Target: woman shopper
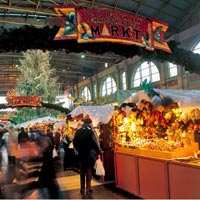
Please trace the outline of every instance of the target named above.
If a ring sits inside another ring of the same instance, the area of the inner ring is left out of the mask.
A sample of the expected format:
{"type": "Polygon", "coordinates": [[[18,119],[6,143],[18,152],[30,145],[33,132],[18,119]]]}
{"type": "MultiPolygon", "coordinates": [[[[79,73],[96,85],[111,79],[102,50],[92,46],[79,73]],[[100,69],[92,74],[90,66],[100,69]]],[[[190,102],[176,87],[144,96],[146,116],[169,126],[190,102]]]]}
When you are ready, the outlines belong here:
{"type": "Polygon", "coordinates": [[[85,190],[88,195],[92,193],[91,184],[92,176],[92,172],[96,160],[101,153],[101,152],[97,138],[93,129],[92,120],[89,118],[85,119],[84,119],[82,127],[76,131],[73,142],[74,146],[78,153],[78,157],[80,165],[80,192],[83,196],[85,194],[85,190]]]}
{"type": "Polygon", "coordinates": [[[73,145],[73,141],[75,130],[71,128],[70,128],[66,135],[63,138],[63,147],[65,154],[64,152],[64,157],[63,161],[64,171],[68,170],[72,170],[75,166],[75,153],[73,145]]]}

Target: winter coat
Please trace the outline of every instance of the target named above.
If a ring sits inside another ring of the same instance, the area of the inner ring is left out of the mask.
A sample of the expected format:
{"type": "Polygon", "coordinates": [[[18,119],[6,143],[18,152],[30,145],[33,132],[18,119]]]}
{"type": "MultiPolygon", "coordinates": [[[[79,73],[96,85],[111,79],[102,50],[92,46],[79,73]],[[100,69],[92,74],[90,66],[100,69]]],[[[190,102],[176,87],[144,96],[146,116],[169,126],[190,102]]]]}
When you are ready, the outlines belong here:
{"type": "Polygon", "coordinates": [[[87,124],[83,124],[82,128],[78,129],[75,134],[73,142],[74,148],[77,150],[80,161],[86,161],[90,162],[97,159],[97,156],[102,153],[98,144],[97,137],[96,139],[95,133],[92,128],[88,125],[87,124]]]}

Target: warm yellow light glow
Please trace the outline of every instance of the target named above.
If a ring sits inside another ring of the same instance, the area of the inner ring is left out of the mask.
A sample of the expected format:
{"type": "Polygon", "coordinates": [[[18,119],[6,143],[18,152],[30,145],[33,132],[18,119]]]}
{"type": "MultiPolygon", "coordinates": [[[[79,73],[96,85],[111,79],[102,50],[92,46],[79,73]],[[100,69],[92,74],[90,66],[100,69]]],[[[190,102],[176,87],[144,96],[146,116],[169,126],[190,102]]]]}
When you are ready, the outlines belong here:
{"type": "Polygon", "coordinates": [[[128,120],[125,116],[124,121],[124,123],[127,124],[128,122],[128,120]]]}
{"type": "Polygon", "coordinates": [[[172,109],[174,113],[176,116],[177,117],[179,117],[181,113],[181,109],[179,108],[175,108],[177,109],[172,109]]]}
{"type": "Polygon", "coordinates": [[[133,121],[131,124],[131,130],[134,131],[135,131],[136,127],[136,125],[133,121]]]}

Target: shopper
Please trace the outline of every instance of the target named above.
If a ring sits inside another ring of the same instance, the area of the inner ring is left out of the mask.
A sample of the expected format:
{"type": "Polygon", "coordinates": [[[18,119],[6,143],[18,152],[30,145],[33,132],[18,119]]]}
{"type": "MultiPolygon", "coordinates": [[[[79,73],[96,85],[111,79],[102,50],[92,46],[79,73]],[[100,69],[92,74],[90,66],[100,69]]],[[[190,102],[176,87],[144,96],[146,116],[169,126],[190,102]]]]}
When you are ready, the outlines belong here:
{"type": "Polygon", "coordinates": [[[85,193],[85,188],[86,190],[86,194],[88,194],[88,195],[92,193],[91,185],[92,175],[92,171],[94,167],[95,162],[97,158],[101,153],[101,152],[97,138],[93,129],[92,128],[92,121],[89,117],[82,122],[84,122],[81,129],[77,129],[77,130],[75,134],[73,142],[74,146],[78,153],[79,163],[80,161],[80,192],[83,196],[85,193]]]}
{"type": "Polygon", "coordinates": [[[59,146],[61,141],[61,136],[62,136],[60,128],[59,128],[55,130],[53,134],[53,137],[55,145],[56,150],[59,150],[59,146]]]}
{"type": "Polygon", "coordinates": [[[68,132],[63,138],[63,144],[64,152],[65,152],[63,161],[64,171],[68,170],[72,170],[75,166],[75,153],[73,145],[74,132],[75,133],[74,129],[70,128],[68,132]]]}
{"type": "Polygon", "coordinates": [[[39,185],[41,189],[42,187],[42,191],[45,191],[45,188],[47,188],[49,193],[49,197],[55,199],[59,198],[59,191],[60,191],[58,183],[56,177],[56,171],[53,158],[53,152],[54,144],[52,138],[50,133],[49,135],[50,130],[47,131],[41,130],[39,132],[38,144],[42,149],[42,165],[40,174],[39,179],[39,185]]]}
{"type": "Polygon", "coordinates": [[[8,159],[8,163],[11,164],[15,164],[15,151],[17,147],[18,144],[17,139],[17,133],[15,131],[14,127],[10,126],[8,129],[8,134],[9,132],[8,137],[7,145],[8,159]]]}
{"type": "Polygon", "coordinates": [[[21,127],[19,131],[18,138],[18,143],[20,146],[20,148],[23,148],[23,145],[27,143],[26,142],[30,141],[29,140],[29,138],[28,134],[24,128],[25,127],[21,127]]]}

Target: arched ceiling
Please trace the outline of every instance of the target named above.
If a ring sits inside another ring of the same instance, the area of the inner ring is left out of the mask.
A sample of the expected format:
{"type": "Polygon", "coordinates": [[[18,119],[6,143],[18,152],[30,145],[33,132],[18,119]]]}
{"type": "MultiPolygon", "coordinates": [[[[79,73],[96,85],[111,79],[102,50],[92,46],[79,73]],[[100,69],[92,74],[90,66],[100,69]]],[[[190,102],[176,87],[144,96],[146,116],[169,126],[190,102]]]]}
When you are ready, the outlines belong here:
{"type": "MultiPolygon", "coordinates": [[[[78,5],[89,8],[108,9],[128,12],[137,15],[156,19],[169,24],[169,27],[165,35],[166,39],[172,35],[180,32],[193,25],[200,23],[194,18],[194,14],[197,13],[200,7],[200,1],[194,0],[0,0],[0,26],[6,28],[15,28],[27,25],[32,25],[38,28],[41,28],[47,26],[61,26],[61,21],[54,10],[53,6],[58,5],[78,5]]],[[[52,58],[52,66],[56,68],[60,83],[62,84],[63,88],[76,84],[84,77],[86,78],[91,77],[95,74],[105,69],[105,63],[108,63],[108,67],[125,59],[125,57],[109,52],[99,55],[89,52],[84,52],[85,58],[81,58],[82,53],[71,53],[67,54],[64,50],[59,52],[55,51],[51,52],[52,58]]],[[[8,67],[19,63],[18,59],[23,57],[20,53],[15,53],[9,52],[0,54],[0,95],[4,94],[8,90],[13,88],[16,83],[16,77],[18,73],[12,67],[8,67]]]]}

